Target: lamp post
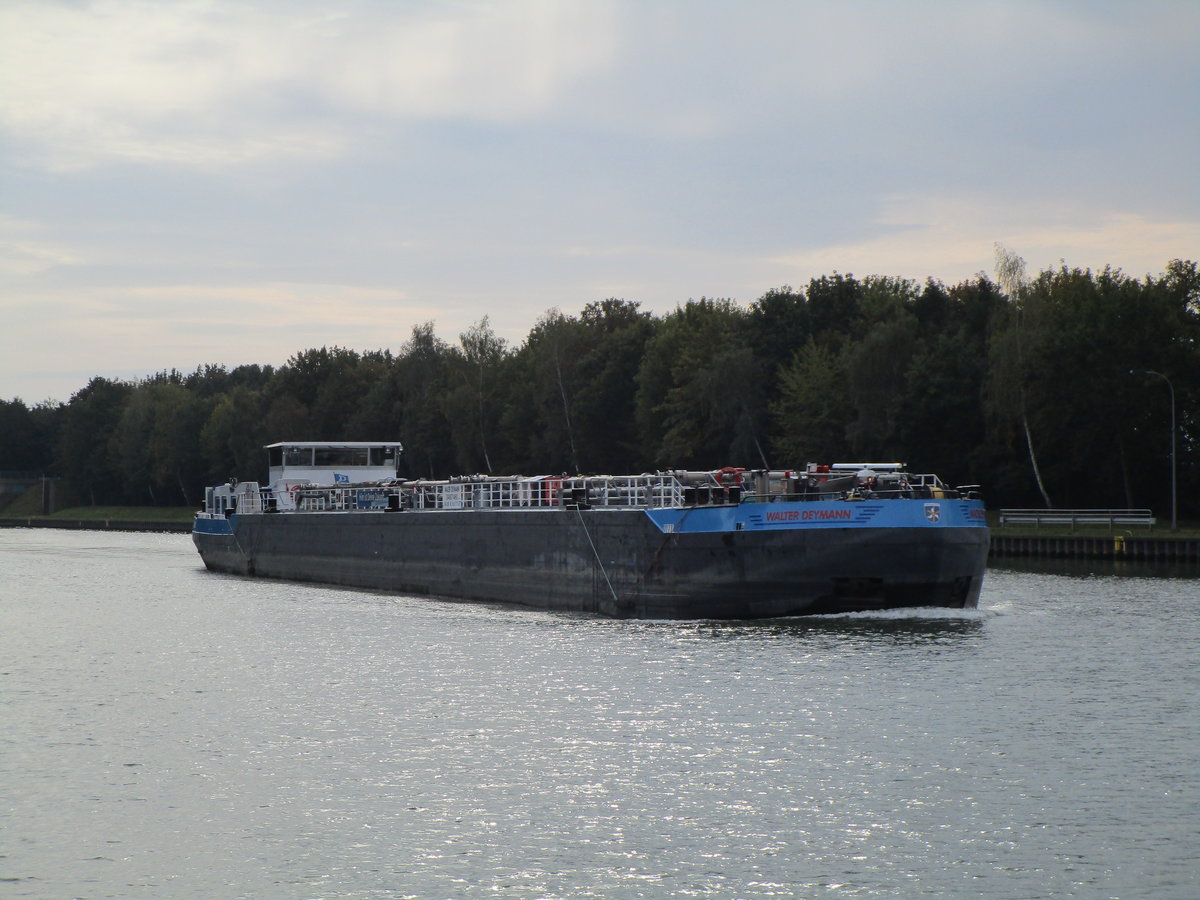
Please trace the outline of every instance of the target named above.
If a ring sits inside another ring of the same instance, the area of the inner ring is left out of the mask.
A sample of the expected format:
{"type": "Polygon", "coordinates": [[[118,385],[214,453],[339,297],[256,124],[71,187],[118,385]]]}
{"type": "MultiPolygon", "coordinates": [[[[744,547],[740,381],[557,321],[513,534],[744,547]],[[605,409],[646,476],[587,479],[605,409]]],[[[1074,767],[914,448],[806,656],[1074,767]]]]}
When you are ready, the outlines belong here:
{"type": "Polygon", "coordinates": [[[1172,475],[1171,484],[1172,498],[1171,531],[1177,531],[1176,440],[1175,397],[1172,383],[1167,376],[1159,372],[1151,370],[1134,369],[1130,370],[1131,374],[1144,374],[1162,378],[1167,385],[1170,393],[1171,409],[1171,461],[1172,475]]]}

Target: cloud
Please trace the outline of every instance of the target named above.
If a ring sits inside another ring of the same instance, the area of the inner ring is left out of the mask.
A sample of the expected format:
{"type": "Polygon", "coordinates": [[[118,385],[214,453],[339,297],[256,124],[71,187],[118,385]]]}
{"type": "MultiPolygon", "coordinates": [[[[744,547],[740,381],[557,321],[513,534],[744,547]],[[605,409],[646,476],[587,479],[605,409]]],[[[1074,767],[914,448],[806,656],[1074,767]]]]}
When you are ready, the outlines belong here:
{"type": "Polygon", "coordinates": [[[981,272],[991,275],[994,245],[998,242],[1026,259],[1031,273],[1060,265],[1096,269],[1115,263],[1133,277],[1162,272],[1169,259],[1194,256],[1200,245],[1200,220],[1156,221],[1136,212],[1115,210],[1099,211],[1063,202],[1052,204],[1022,203],[1019,207],[984,197],[888,197],[874,221],[876,235],[863,240],[814,247],[773,257],[770,262],[793,274],[784,280],[799,282],[833,271],[894,275],[918,279],[930,277],[951,283],[981,272]]]}
{"type": "Polygon", "coordinates": [[[1029,267],[1118,265],[1131,274],[1160,271],[1170,258],[1197,254],[1197,76],[1200,4],[1074,0],[918,0],[914,3],[687,0],[504,0],[2,0],[0,9],[0,265],[0,394],[34,380],[41,395],[50,369],[75,379],[53,389],[63,397],[114,360],[141,373],[204,362],[281,362],[298,349],[334,343],[361,349],[401,345],[415,322],[433,319],[449,339],[483,316],[515,344],[551,305],[573,312],[590,300],[624,296],[660,313],[701,294],[749,301],[773,287],[840,270],[952,281],[991,270],[997,240],[1028,259],[1029,267]]]}
{"type": "Polygon", "coordinates": [[[68,248],[57,242],[47,240],[44,236],[46,228],[38,223],[0,214],[0,273],[9,276],[31,276],[57,267],[79,265],[87,260],[76,251],[68,248]]]}
{"type": "Polygon", "coordinates": [[[25,296],[21,303],[5,304],[6,327],[0,335],[0,354],[5,364],[0,394],[67,397],[93,375],[122,378],[139,377],[172,367],[187,371],[202,364],[280,364],[300,349],[334,344],[362,351],[401,346],[409,336],[412,323],[436,319],[442,310],[413,302],[403,292],[359,285],[266,282],[218,286],[201,284],[143,285],[61,291],[46,287],[25,296]]]}
{"type": "Polygon", "coordinates": [[[406,320],[435,317],[437,309],[412,303],[404,292],[358,285],[307,283],[270,282],[266,283],[220,286],[200,284],[178,285],[144,285],[105,292],[108,296],[124,298],[130,315],[151,319],[161,316],[163,309],[173,309],[176,317],[227,329],[267,329],[281,331],[303,322],[305,328],[337,327],[339,334],[352,329],[375,330],[383,322],[396,317],[406,320]]]}
{"type": "Polygon", "coordinates": [[[389,5],[360,16],[361,4],[344,4],[339,15],[317,14],[310,3],[269,3],[250,6],[217,3],[98,0],[85,4],[17,1],[0,8],[0,128],[26,145],[26,162],[54,169],[78,169],[112,161],[216,167],[287,157],[322,159],[338,155],[371,132],[355,117],[515,119],[537,115],[550,108],[573,81],[608,61],[611,49],[605,4],[571,5],[535,0],[443,6],[389,5]]]}
{"type": "Polygon", "coordinates": [[[534,117],[551,108],[564,90],[585,73],[604,66],[611,58],[612,42],[604,4],[567,4],[551,2],[522,2],[447,8],[447,15],[416,17],[380,30],[374,22],[345,18],[317,40],[335,56],[313,87],[334,103],[374,114],[398,116],[455,117],[501,121],[534,117]]]}

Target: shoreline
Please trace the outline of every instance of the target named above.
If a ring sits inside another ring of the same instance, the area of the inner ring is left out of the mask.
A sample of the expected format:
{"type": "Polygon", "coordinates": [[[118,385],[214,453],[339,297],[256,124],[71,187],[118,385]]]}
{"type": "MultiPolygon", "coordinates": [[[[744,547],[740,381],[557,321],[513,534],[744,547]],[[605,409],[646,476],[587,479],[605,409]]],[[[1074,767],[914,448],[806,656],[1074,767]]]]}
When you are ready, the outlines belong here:
{"type": "MultiPolygon", "coordinates": [[[[1200,538],[1132,536],[1128,535],[1072,536],[1046,536],[1002,534],[993,529],[990,539],[989,559],[1090,559],[1135,560],[1141,562],[1179,562],[1200,561],[1200,538]]],[[[0,517],[0,528],[50,528],[54,529],[170,533],[186,534],[192,531],[192,522],[124,519],[57,519],[42,517],[0,517]]]]}
{"type": "Polygon", "coordinates": [[[0,517],[0,528],[46,528],[66,530],[81,530],[180,533],[190,533],[192,529],[192,522],[157,521],[152,520],[88,519],[57,519],[42,517],[0,517]]]}
{"type": "Polygon", "coordinates": [[[1200,539],[1185,537],[1161,537],[1117,535],[1083,536],[1045,536],[998,534],[994,529],[990,536],[989,558],[1007,559],[1011,558],[1135,560],[1141,562],[1179,562],[1200,561],[1200,539]]]}

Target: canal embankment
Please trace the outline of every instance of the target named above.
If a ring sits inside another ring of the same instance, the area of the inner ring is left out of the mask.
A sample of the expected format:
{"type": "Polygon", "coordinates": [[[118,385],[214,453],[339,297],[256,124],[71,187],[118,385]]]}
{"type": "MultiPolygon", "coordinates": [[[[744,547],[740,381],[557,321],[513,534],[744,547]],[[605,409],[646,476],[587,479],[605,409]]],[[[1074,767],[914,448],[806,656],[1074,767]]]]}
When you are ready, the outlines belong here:
{"type": "Polygon", "coordinates": [[[1200,561],[1200,536],[1107,534],[1097,535],[1065,534],[1012,534],[993,528],[990,538],[990,557],[994,559],[1013,558],[1080,559],[1105,559],[1147,562],[1177,562],[1200,561]]]}
{"type": "Polygon", "coordinates": [[[80,519],[49,517],[0,517],[0,528],[41,528],[75,530],[124,531],[141,532],[186,533],[192,531],[192,522],[184,522],[147,519],[108,519],[90,518],[80,519]]]}
{"type": "MultiPolygon", "coordinates": [[[[990,558],[997,559],[1101,559],[1147,562],[1200,562],[1200,529],[1188,528],[1175,532],[1151,530],[1143,534],[1128,532],[1079,533],[1061,529],[1046,530],[1018,529],[992,526],[990,540],[990,558]]],[[[0,519],[0,528],[49,528],[53,529],[181,533],[191,532],[193,511],[186,509],[103,507],[75,507],[48,516],[24,514],[10,507],[0,519]]]]}
{"type": "Polygon", "coordinates": [[[30,491],[11,502],[0,513],[0,528],[43,528],[69,530],[83,530],[186,533],[191,531],[194,510],[187,507],[76,506],[46,514],[42,513],[40,499],[36,492],[30,491]]]}

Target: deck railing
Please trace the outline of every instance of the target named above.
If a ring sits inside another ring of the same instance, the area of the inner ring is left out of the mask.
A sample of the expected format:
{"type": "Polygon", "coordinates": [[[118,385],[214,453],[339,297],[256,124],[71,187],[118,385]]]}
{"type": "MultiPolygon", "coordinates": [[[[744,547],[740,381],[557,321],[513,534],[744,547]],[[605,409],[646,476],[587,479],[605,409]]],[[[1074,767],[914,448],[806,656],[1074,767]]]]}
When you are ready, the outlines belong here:
{"type": "Polygon", "coordinates": [[[907,474],[904,479],[882,478],[872,486],[857,485],[853,476],[834,472],[827,481],[801,479],[786,471],[721,477],[720,473],[685,473],[663,472],[630,476],[499,478],[482,476],[444,481],[414,481],[366,486],[294,485],[278,492],[249,483],[209,488],[206,513],[219,518],[229,514],[289,511],[444,510],[489,509],[583,508],[635,509],[758,502],[932,498],[971,496],[966,489],[949,490],[933,475],[907,474]]]}
{"type": "Polygon", "coordinates": [[[639,476],[523,479],[489,479],[454,481],[409,482],[395,486],[363,487],[298,487],[288,492],[286,497],[276,498],[272,492],[264,491],[267,507],[305,511],[338,511],[384,509],[440,510],[547,508],[564,506],[615,508],[646,508],[681,505],[684,498],[684,487],[674,476],[643,475],[639,476]]]}

